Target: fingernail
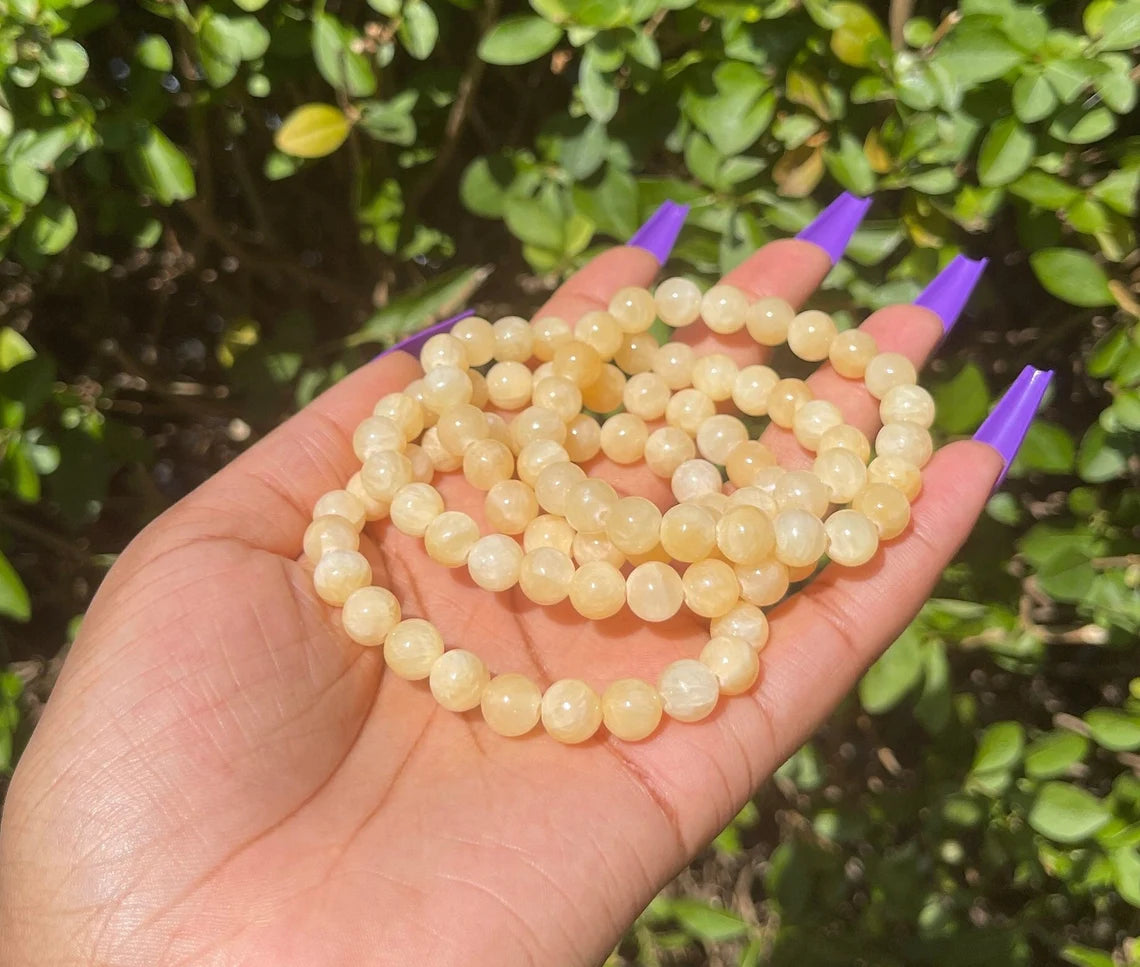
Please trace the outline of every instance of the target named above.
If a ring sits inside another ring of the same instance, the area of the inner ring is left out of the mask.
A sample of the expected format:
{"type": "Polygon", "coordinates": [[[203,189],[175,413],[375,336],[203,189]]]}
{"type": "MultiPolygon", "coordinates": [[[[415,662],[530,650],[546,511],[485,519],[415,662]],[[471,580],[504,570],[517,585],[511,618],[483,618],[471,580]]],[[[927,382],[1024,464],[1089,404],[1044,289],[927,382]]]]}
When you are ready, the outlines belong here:
{"type": "Polygon", "coordinates": [[[628,242],[629,245],[639,247],[648,252],[662,265],[667,261],[675,244],[680,231],[690,210],[689,206],[666,200],[658,208],[633,235],[628,242]]]}
{"type": "Polygon", "coordinates": [[[415,333],[382,351],[375,359],[397,350],[406,352],[414,356],[418,355],[423,346],[431,336],[443,332],[448,332],[456,323],[465,318],[475,315],[475,311],[471,308],[415,333]]]}
{"type": "Polygon", "coordinates": [[[974,260],[959,254],[937,275],[914,301],[915,305],[924,307],[935,313],[942,321],[944,333],[949,333],[961,314],[988,263],[988,259],[974,260]]]}
{"type": "Polygon", "coordinates": [[[996,450],[1003,459],[1003,467],[994,489],[1002,483],[1011,464],[1022,444],[1047,388],[1053,377],[1053,371],[1043,371],[1027,365],[1012,384],[974,435],[975,440],[987,444],[996,450]]]}
{"type": "Polygon", "coordinates": [[[824,250],[834,265],[839,260],[871,204],[871,199],[862,199],[845,191],[822,211],[819,216],[796,236],[800,240],[811,242],[824,250]]]}

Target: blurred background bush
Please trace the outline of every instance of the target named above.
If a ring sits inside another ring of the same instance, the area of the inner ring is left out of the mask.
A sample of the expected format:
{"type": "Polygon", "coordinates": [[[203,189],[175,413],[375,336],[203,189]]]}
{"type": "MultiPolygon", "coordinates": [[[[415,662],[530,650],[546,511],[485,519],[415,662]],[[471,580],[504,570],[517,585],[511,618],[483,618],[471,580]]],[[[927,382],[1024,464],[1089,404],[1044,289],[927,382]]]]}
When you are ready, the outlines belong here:
{"type": "Polygon", "coordinates": [[[0,773],[10,771],[93,591],[117,553],[142,525],[342,374],[403,335],[469,304],[487,315],[530,308],[594,251],[624,238],[665,197],[694,206],[671,267],[709,281],[765,242],[798,230],[841,188],[876,197],[870,218],[816,300],[848,325],[883,304],[908,300],[958,251],[992,260],[972,309],[931,368],[942,440],[970,433],[1023,363],[1056,368],[1056,388],[1010,476],[929,605],[826,726],[691,867],[647,909],[610,964],[1072,964],[1096,967],[1140,963],[1140,490],[1140,269],[1135,220],[1140,171],[1137,95],[1140,0],[864,0],[190,0],[0,0],[0,773]]]}

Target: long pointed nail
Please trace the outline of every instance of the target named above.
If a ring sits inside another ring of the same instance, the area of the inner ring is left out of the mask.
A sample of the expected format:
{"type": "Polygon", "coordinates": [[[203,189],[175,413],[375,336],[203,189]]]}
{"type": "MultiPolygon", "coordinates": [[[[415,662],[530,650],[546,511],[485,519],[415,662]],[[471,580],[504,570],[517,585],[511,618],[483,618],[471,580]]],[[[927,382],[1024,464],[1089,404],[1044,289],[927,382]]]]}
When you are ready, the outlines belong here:
{"type": "Polygon", "coordinates": [[[684,222],[690,210],[689,206],[666,200],[658,208],[633,235],[628,242],[629,245],[639,247],[648,252],[662,265],[668,260],[684,222]]]}
{"type": "Polygon", "coordinates": [[[438,333],[448,332],[456,323],[475,314],[475,309],[467,309],[460,313],[417,332],[381,352],[376,358],[398,350],[417,356],[425,343],[434,335],[438,333]]]}
{"type": "Polygon", "coordinates": [[[1054,375],[1053,371],[1043,371],[1030,366],[1026,366],[975,433],[974,439],[987,444],[996,450],[1003,459],[1003,467],[994,489],[1000,485],[1023,442],[1043,397],[1054,375]]]}
{"type": "Polygon", "coordinates": [[[925,307],[935,313],[942,321],[944,334],[950,331],[957,321],[988,263],[988,259],[974,260],[959,254],[935,277],[915,300],[914,305],[925,307]]]}
{"type": "Polygon", "coordinates": [[[822,248],[828,255],[833,264],[838,262],[871,204],[871,199],[862,199],[845,191],[823,210],[816,219],[800,232],[796,237],[801,240],[810,242],[822,248]]]}

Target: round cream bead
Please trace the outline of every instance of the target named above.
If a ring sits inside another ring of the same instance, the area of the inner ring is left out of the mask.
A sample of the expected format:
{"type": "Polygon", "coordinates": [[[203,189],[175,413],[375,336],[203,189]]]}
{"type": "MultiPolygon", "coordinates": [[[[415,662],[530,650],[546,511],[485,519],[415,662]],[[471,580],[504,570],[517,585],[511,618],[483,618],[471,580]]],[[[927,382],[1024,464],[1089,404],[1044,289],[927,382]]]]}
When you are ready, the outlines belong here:
{"type": "Polygon", "coordinates": [[[575,568],[574,563],[566,552],[550,546],[540,546],[527,551],[522,560],[519,573],[519,587],[529,600],[540,605],[554,605],[564,600],[568,595],[575,568]]]}
{"type": "Polygon", "coordinates": [[[634,567],[626,579],[626,595],[629,608],[638,617],[647,622],[659,622],[667,620],[677,614],[685,600],[685,590],[683,580],[674,568],[663,562],[647,562],[634,567]]]}
{"type": "Polygon", "coordinates": [[[786,341],[790,323],[795,315],[794,308],[784,300],[773,296],[757,300],[751,304],[745,314],[745,323],[749,333],[756,342],[765,346],[778,346],[786,341]]]}
{"type": "Polygon", "coordinates": [[[729,334],[737,332],[744,328],[749,301],[744,292],[734,286],[726,284],[718,284],[709,289],[702,298],[700,313],[705,324],[710,331],[720,334],[729,334]]]}
{"type": "Polygon", "coordinates": [[[513,535],[523,533],[528,525],[535,519],[539,512],[539,505],[533,489],[528,485],[518,480],[510,479],[498,482],[489,489],[484,500],[484,516],[489,527],[502,534],[513,535]]]}
{"type": "Polygon", "coordinates": [[[482,373],[474,368],[467,371],[468,378],[472,386],[472,395],[470,403],[482,412],[484,411],[489,401],[487,391],[486,380],[482,373]]]}
{"type": "Polygon", "coordinates": [[[724,463],[729,480],[735,487],[742,488],[750,485],[760,470],[775,465],[775,457],[768,447],[756,440],[746,440],[732,449],[724,463]]]}
{"type": "MultiPolygon", "coordinates": [[[[425,398],[425,387],[423,379],[419,378],[411,381],[404,389],[403,393],[415,402],[420,408],[424,429],[433,426],[437,418],[437,413],[427,408],[425,398]]],[[[412,439],[415,437],[409,434],[408,439],[412,439]]]]}
{"type": "Polygon", "coordinates": [[[457,406],[440,413],[435,429],[442,446],[454,455],[461,456],[469,445],[477,440],[489,438],[489,427],[484,411],[469,403],[457,406]]]}
{"type": "Polygon", "coordinates": [[[929,431],[917,423],[900,422],[884,425],[876,436],[875,451],[877,456],[891,456],[900,458],[920,468],[926,465],[933,453],[933,444],[929,431]]]}
{"type": "Polygon", "coordinates": [[[351,639],[364,646],[378,646],[383,644],[388,634],[401,619],[401,609],[398,601],[388,589],[374,586],[366,586],[353,591],[345,601],[341,614],[342,625],[351,639]]]}
{"type": "Polygon", "coordinates": [[[794,508],[780,511],[775,520],[774,525],[776,540],[776,556],[781,562],[790,567],[804,567],[815,564],[827,550],[827,537],[823,525],[817,516],[803,509],[794,508]]]}
{"type": "Polygon", "coordinates": [[[718,468],[712,463],[703,459],[692,459],[681,464],[672,475],[671,482],[672,493],[679,502],[691,501],[705,494],[721,493],[723,484],[718,468]]]}
{"type": "Polygon", "coordinates": [[[713,513],[714,518],[717,522],[729,508],[729,499],[727,495],[722,492],[715,492],[698,495],[690,502],[702,507],[713,513]]]}
{"type": "Polygon", "coordinates": [[[788,472],[778,465],[761,466],[755,471],[750,487],[757,488],[774,497],[776,489],[783,477],[788,472]]]}
{"type": "Polygon", "coordinates": [[[759,510],[772,520],[779,511],[778,505],[772,494],[754,485],[749,485],[736,490],[729,496],[727,509],[743,506],[753,507],[759,510]]]}
{"type": "Polygon", "coordinates": [[[821,518],[826,512],[831,499],[826,486],[814,472],[803,470],[786,471],[779,479],[775,486],[773,495],[780,510],[799,509],[805,510],[814,516],[821,518]]]}
{"type": "Polygon", "coordinates": [[[881,483],[869,483],[857,493],[851,503],[851,508],[866,515],[875,525],[881,540],[889,540],[895,538],[905,530],[909,523],[911,514],[909,502],[904,494],[894,487],[881,483]]]}
{"type": "Polygon", "coordinates": [[[544,514],[535,518],[524,530],[523,539],[524,550],[528,552],[543,547],[552,547],[570,556],[575,533],[572,527],[560,516],[549,514],[544,514]]]}
{"type": "Polygon", "coordinates": [[[844,449],[854,453],[864,464],[870,460],[870,444],[866,435],[856,427],[846,424],[842,424],[825,431],[820,438],[816,453],[823,453],[832,449],[844,449]]]}
{"type": "Polygon", "coordinates": [[[603,361],[599,353],[592,347],[578,340],[573,339],[557,348],[552,359],[554,374],[569,379],[581,388],[589,386],[601,376],[603,361]]]}
{"type": "Polygon", "coordinates": [[[348,550],[358,550],[360,540],[359,530],[349,521],[339,515],[329,514],[317,518],[308,525],[303,537],[303,549],[307,558],[315,564],[327,552],[335,549],[348,550]]]}
{"type": "Polygon", "coordinates": [[[625,333],[631,334],[642,333],[649,329],[656,318],[656,304],[651,293],[642,287],[629,286],[621,289],[611,298],[608,308],[610,315],[614,317],[625,333]]]}
{"type": "Polygon", "coordinates": [[[674,391],[683,389],[690,386],[692,373],[696,357],[695,351],[687,343],[669,342],[657,348],[654,353],[652,367],[652,371],[662,377],[670,389],[674,391]]]}
{"type": "Polygon", "coordinates": [[[682,464],[696,456],[696,445],[692,438],[682,430],[674,427],[662,427],[653,431],[647,439],[645,449],[645,463],[656,476],[670,479],[674,473],[682,464]]]}
{"type": "Polygon", "coordinates": [[[518,316],[506,316],[493,323],[494,347],[494,357],[501,361],[512,361],[525,363],[532,357],[534,338],[532,329],[528,321],[518,316]]]}
{"type": "Polygon", "coordinates": [[[656,373],[644,372],[632,376],[627,382],[623,390],[623,405],[628,412],[646,420],[655,420],[664,415],[671,393],[663,378],[656,373]]]}
{"type": "Polygon", "coordinates": [[[431,461],[435,470],[444,473],[458,469],[462,464],[462,458],[444,447],[439,438],[437,426],[432,426],[426,430],[422,436],[420,445],[431,461]]]}
{"type": "Polygon", "coordinates": [[[368,495],[377,500],[390,503],[399,489],[413,482],[413,470],[411,461],[402,453],[392,450],[376,451],[365,460],[361,470],[361,483],[368,495]]]}
{"type": "Polygon", "coordinates": [[[544,727],[551,737],[564,744],[575,744],[585,741],[596,733],[602,722],[601,698],[584,682],[576,679],[562,679],[551,684],[543,695],[541,705],[541,719],[544,727]]]}
{"type": "Polygon", "coordinates": [[[831,402],[817,399],[806,402],[796,410],[793,420],[793,432],[799,444],[809,451],[816,451],[823,433],[830,429],[843,424],[843,418],[839,409],[831,402]]]}
{"type": "Polygon", "coordinates": [[[540,364],[532,370],[532,384],[540,381],[543,379],[556,376],[552,360],[540,364]]]}
{"type": "Polygon", "coordinates": [[[773,605],[780,601],[787,593],[790,583],[790,576],[787,566],[773,558],[755,567],[736,567],[736,574],[741,586],[741,596],[746,603],[761,607],[773,605]]]}
{"type": "Polygon", "coordinates": [[[755,683],[759,675],[759,661],[757,652],[748,641],[738,637],[716,636],[711,638],[701,651],[699,660],[716,676],[721,694],[731,696],[739,695],[749,690],[755,683]]]}
{"type": "Polygon", "coordinates": [[[739,418],[726,414],[717,414],[704,421],[696,433],[697,448],[702,457],[714,464],[725,465],[733,451],[748,440],[748,429],[739,418]]]}
{"type": "Polygon", "coordinates": [[[614,681],[606,689],[601,697],[604,724],[610,733],[624,741],[640,741],[654,732],[658,726],[663,713],[662,702],[657,690],[647,683],[638,679],[628,678],[614,681]]]}
{"type": "Polygon", "coordinates": [[[553,464],[570,462],[570,457],[564,446],[551,440],[536,440],[519,449],[516,458],[516,469],[518,478],[532,487],[536,484],[538,476],[545,468],[553,464]]]}
{"type": "Polygon", "coordinates": [[[495,363],[486,373],[486,388],[490,404],[497,408],[505,410],[519,410],[530,402],[533,389],[533,377],[528,367],[522,362],[510,360],[495,363]]]}
{"type": "Polygon", "coordinates": [[[429,483],[434,479],[435,468],[431,459],[423,447],[417,444],[409,443],[405,449],[404,454],[411,462],[414,482],[429,483]]]}
{"type": "Polygon", "coordinates": [[[682,578],[684,586],[685,602],[692,612],[702,617],[713,618],[726,614],[736,605],[740,597],[740,584],[731,565],[714,558],[694,562],[686,569],[682,578]]]}
{"type": "Polygon", "coordinates": [[[643,458],[649,434],[645,421],[639,416],[629,413],[619,413],[607,418],[601,427],[600,440],[602,452],[613,462],[623,465],[631,464],[639,461],[643,458]]]}
{"type": "Polygon", "coordinates": [[[607,517],[605,527],[606,537],[624,554],[646,554],[658,545],[662,513],[652,501],[640,496],[629,496],[618,500],[607,517]]]}
{"type": "Polygon", "coordinates": [[[532,397],[532,404],[553,410],[566,424],[581,413],[583,401],[582,392],[576,384],[562,377],[550,376],[534,382],[532,397]]]}
{"type": "Polygon", "coordinates": [[[480,704],[483,692],[491,678],[483,661],[476,655],[463,649],[454,649],[441,654],[431,666],[429,678],[430,689],[437,702],[448,711],[461,712],[471,710],[480,704]]]}
{"type": "Polygon", "coordinates": [[[539,406],[528,406],[514,417],[510,424],[511,437],[517,448],[522,449],[528,444],[541,439],[547,439],[562,445],[566,435],[566,425],[554,411],[539,406]]]}
{"type": "Polygon", "coordinates": [[[601,451],[601,428],[596,420],[588,414],[581,413],[568,422],[566,437],[563,444],[569,459],[579,465],[594,458],[601,451]]]}
{"type": "Polygon", "coordinates": [[[789,567],[788,571],[790,582],[794,584],[806,580],[812,576],[819,566],[819,561],[796,567],[789,567]]]}
{"type": "Polygon", "coordinates": [[[576,464],[565,462],[547,466],[539,474],[534,485],[535,496],[544,511],[566,517],[566,502],[571,489],[577,484],[586,480],[586,473],[576,464]]]}
{"type": "Polygon", "coordinates": [[[611,359],[623,346],[625,334],[618,322],[608,311],[590,311],[580,317],[574,325],[573,332],[574,338],[593,347],[605,361],[611,359]]]}
{"type": "Polygon", "coordinates": [[[731,357],[722,353],[712,353],[700,357],[695,361],[692,371],[692,384],[694,388],[703,393],[716,402],[726,401],[732,397],[739,371],[739,367],[731,357]]]}
{"type": "Polygon", "coordinates": [[[780,381],[778,374],[768,366],[760,365],[752,365],[742,368],[735,378],[732,393],[733,402],[744,415],[761,416],[767,413],[772,391],[780,381]]]}
{"type": "Polygon", "coordinates": [[[478,526],[470,516],[460,511],[445,511],[433,519],[425,530],[424,537],[425,549],[432,560],[449,567],[458,567],[465,564],[469,551],[479,538],[478,526]]]}
{"type": "Polygon", "coordinates": [[[423,537],[429,524],[445,510],[444,501],[435,487],[427,483],[411,483],[400,489],[393,499],[389,513],[390,520],[400,532],[410,536],[423,537]]]}
{"type": "Polygon", "coordinates": [[[720,693],[720,685],[715,675],[706,665],[695,659],[682,659],[672,663],[665,668],[658,683],[658,691],[661,697],[664,712],[676,720],[683,722],[695,722],[705,718],[715,709],[720,693]]]}
{"type": "Polygon", "coordinates": [[[820,452],[813,463],[813,471],[827,489],[830,502],[838,504],[848,504],[865,485],[867,478],[867,467],[852,451],[839,448],[820,452]]]}
{"type": "Polygon", "coordinates": [[[858,329],[851,329],[837,334],[829,346],[828,357],[833,369],[842,376],[849,379],[861,379],[869,362],[877,353],[877,344],[872,336],[858,329]]]}
{"type": "Polygon", "coordinates": [[[464,348],[466,361],[469,366],[481,366],[491,361],[494,355],[494,329],[489,321],[476,315],[459,321],[451,328],[450,333],[464,348]]]}
{"type": "Polygon", "coordinates": [[[508,590],[518,583],[523,552],[518,543],[509,536],[502,534],[490,534],[480,538],[472,545],[466,560],[468,571],[473,581],[484,590],[499,592],[508,590]]]}
{"type": "Polygon", "coordinates": [[[789,324],[787,338],[789,349],[797,356],[805,361],[817,362],[828,358],[830,345],[838,331],[834,322],[828,314],[818,310],[807,310],[796,315],[789,324]]]}
{"type": "Polygon", "coordinates": [[[914,500],[921,490],[922,484],[921,470],[913,464],[898,457],[888,456],[877,456],[868,466],[868,482],[886,484],[896,488],[910,501],[914,500]]]}
{"type": "Polygon", "coordinates": [[[832,514],[824,524],[828,539],[828,555],[832,561],[841,565],[853,567],[867,563],[875,554],[878,548],[879,538],[876,525],[864,514],[852,509],[843,509],[832,514]]]}
{"type": "Polygon", "coordinates": [[[786,429],[793,427],[796,410],[813,398],[811,390],[803,380],[792,378],[786,378],[778,381],[770,393],[768,403],[768,414],[772,422],[786,429]]]}
{"type": "Polygon", "coordinates": [[[674,277],[664,281],[655,289],[654,296],[658,316],[666,325],[675,328],[687,326],[695,322],[701,311],[702,295],[697,285],[690,280],[679,277],[674,277]]]}
{"type": "Polygon", "coordinates": [[[396,675],[407,680],[418,681],[429,677],[435,664],[444,653],[444,644],[440,633],[431,622],[419,618],[403,619],[391,629],[384,639],[384,657],[387,665],[396,675]]]}
{"type": "Polygon", "coordinates": [[[488,727],[497,734],[507,737],[518,737],[531,731],[540,722],[542,693],[532,681],[521,674],[510,673],[492,677],[483,690],[480,701],[481,712],[488,727]]]}
{"type": "Polygon", "coordinates": [[[769,623],[763,611],[755,605],[744,602],[737,605],[727,613],[712,620],[710,624],[710,632],[712,636],[728,636],[742,639],[759,652],[769,639],[769,623]]]}
{"type": "Polygon", "coordinates": [[[660,543],[667,554],[675,560],[687,563],[705,559],[716,545],[716,519],[712,512],[705,508],[692,503],[683,503],[672,506],[663,514],[660,530],[660,543]]]}
{"type": "Polygon", "coordinates": [[[709,397],[697,390],[689,388],[677,391],[672,397],[666,407],[665,417],[668,425],[684,430],[688,435],[695,437],[702,424],[716,414],[716,405],[709,397]]]}
{"type": "Polygon", "coordinates": [[[488,438],[504,444],[514,455],[518,452],[511,436],[509,424],[502,416],[494,412],[486,412],[489,431],[488,438]]]}
{"type": "Polygon", "coordinates": [[[618,568],[606,561],[595,561],[579,566],[570,583],[569,595],[571,603],[577,612],[584,617],[597,620],[609,617],[617,613],[625,603],[626,592],[625,579],[618,568]]]}
{"type": "Polygon", "coordinates": [[[471,442],[464,451],[463,462],[463,472],[465,478],[471,486],[482,491],[488,491],[496,484],[512,478],[514,472],[515,460],[510,448],[497,440],[487,438],[471,442]]]}
{"type": "Polygon", "coordinates": [[[629,334],[624,341],[622,347],[614,358],[614,362],[627,373],[634,374],[650,371],[659,345],[650,333],[629,334]]]}
{"type": "Polygon", "coordinates": [[[933,423],[935,416],[935,406],[933,398],[928,391],[917,385],[904,384],[890,388],[880,402],[880,419],[883,424],[906,422],[915,423],[928,429],[933,423]]]}
{"type": "Polygon", "coordinates": [[[313,577],[315,589],[319,597],[328,604],[341,607],[352,592],[369,584],[372,576],[371,567],[365,556],[355,550],[334,548],[325,552],[315,566],[313,577]]]}
{"type": "Polygon", "coordinates": [[[423,401],[425,406],[437,415],[462,404],[470,403],[473,393],[472,383],[464,369],[452,366],[440,366],[424,374],[423,379],[423,401]]]}
{"type": "Polygon", "coordinates": [[[728,509],[716,524],[717,546],[725,558],[734,564],[745,565],[758,565],[770,555],[774,547],[775,538],[772,522],[764,512],[752,506],[736,506],[728,509]]]}
{"type": "Polygon", "coordinates": [[[428,338],[420,352],[420,363],[425,372],[441,366],[453,366],[464,370],[470,367],[465,345],[449,333],[438,333],[428,338]]]}
{"type": "Polygon", "coordinates": [[[588,409],[600,414],[609,413],[621,406],[626,382],[625,374],[615,365],[606,363],[595,381],[583,388],[583,405],[588,409]]]}
{"type": "Polygon", "coordinates": [[[424,428],[424,414],[422,405],[405,392],[394,392],[385,395],[378,401],[373,410],[373,415],[389,419],[398,426],[406,440],[413,440],[421,434],[424,428]]]}
{"type": "Polygon", "coordinates": [[[603,561],[612,565],[617,568],[621,568],[626,562],[625,555],[613,545],[603,533],[576,533],[573,539],[572,546],[572,557],[578,565],[583,565],[597,561],[603,561]]]}
{"type": "Polygon", "coordinates": [[[898,353],[887,352],[878,354],[868,362],[863,377],[866,388],[875,397],[880,400],[895,386],[912,384],[916,383],[917,377],[916,369],[909,359],[898,353]]]}
{"type": "Polygon", "coordinates": [[[585,478],[572,485],[566,494],[565,503],[562,513],[570,525],[580,533],[592,534],[604,532],[607,518],[619,499],[613,487],[605,480],[594,478],[585,478]]]}
{"type": "Polygon", "coordinates": [[[345,487],[347,491],[361,501],[365,509],[366,520],[373,521],[382,519],[388,515],[390,501],[381,501],[373,497],[365,490],[361,477],[361,472],[357,471],[349,479],[345,487]]]}
{"type": "Polygon", "coordinates": [[[558,317],[546,316],[535,320],[532,324],[534,357],[541,362],[550,362],[558,348],[572,341],[573,337],[571,327],[568,322],[558,317]]]}
{"type": "Polygon", "coordinates": [[[362,462],[374,453],[386,450],[403,451],[407,442],[403,430],[394,420],[379,416],[370,416],[363,420],[354,431],[352,443],[355,455],[362,462]]]}
{"type": "Polygon", "coordinates": [[[313,519],[330,515],[336,515],[348,521],[358,531],[362,528],[365,520],[365,508],[360,499],[345,490],[334,490],[326,493],[319,498],[314,506],[313,519]]]}
{"type": "Polygon", "coordinates": [[[632,567],[640,566],[641,564],[654,562],[670,564],[672,560],[659,543],[655,547],[646,553],[628,555],[627,560],[632,567]]]}

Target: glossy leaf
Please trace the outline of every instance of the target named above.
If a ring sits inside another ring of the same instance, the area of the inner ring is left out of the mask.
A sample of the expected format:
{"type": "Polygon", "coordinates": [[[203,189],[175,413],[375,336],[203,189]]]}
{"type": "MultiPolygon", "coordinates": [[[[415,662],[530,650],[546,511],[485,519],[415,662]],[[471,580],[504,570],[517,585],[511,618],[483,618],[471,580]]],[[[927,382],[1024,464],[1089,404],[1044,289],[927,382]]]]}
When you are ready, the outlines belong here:
{"type": "Polygon", "coordinates": [[[28,593],[18,574],[5,556],[0,552],[0,616],[22,622],[28,620],[31,615],[31,605],[28,593]]]}
{"type": "Polygon", "coordinates": [[[1064,775],[1074,766],[1082,761],[1087,753],[1089,746],[1088,740],[1083,736],[1066,730],[1058,730],[1046,734],[1033,741],[1026,749],[1024,758],[1026,775],[1036,779],[1050,779],[1064,775]]]}
{"type": "Polygon", "coordinates": [[[494,25],[481,40],[478,49],[479,56],[489,64],[514,65],[528,63],[547,53],[554,48],[562,37],[562,28],[541,17],[523,14],[506,18],[494,25]]]}
{"type": "Polygon", "coordinates": [[[1092,836],[1110,820],[1112,814],[1102,801],[1080,787],[1065,782],[1049,781],[1040,786],[1028,813],[1028,822],[1033,829],[1056,842],[1067,844],[1079,843],[1092,836]]]}
{"type": "Polygon", "coordinates": [[[1015,118],[1006,118],[996,123],[983,140],[978,157],[978,176],[982,185],[993,186],[1009,184],[1026,170],[1034,157],[1035,139],[1015,118]]]}
{"type": "Polygon", "coordinates": [[[1115,752],[1132,752],[1140,747],[1140,714],[1131,713],[1123,709],[1109,708],[1097,708],[1089,711],[1083,718],[1093,738],[1100,746],[1115,752]]]}
{"type": "Polygon", "coordinates": [[[436,15],[426,0],[405,0],[402,19],[398,32],[399,39],[410,55],[418,60],[426,60],[435,48],[439,33],[439,25],[436,15]]]}
{"type": "Polygon", "coordinates": [[[279,151],[299,158],[320,158],[332,153],[343,144],[347,137],[350,127],[348,120],[338,108],[327,104],[307,104],[295,109],[285,120],[275,135],[274,142],[279,151]]]}
{"type": "Polygon", "coordinates": [[[1113,304],[1113,298],[1108,286],[1108,276],[1091,255],[1081,250],[1064,248],[1046,248],[1030,254],[1030,264],[1041,285],[1054,296],[1076,306],[1093,307],[1113,304]]]}

